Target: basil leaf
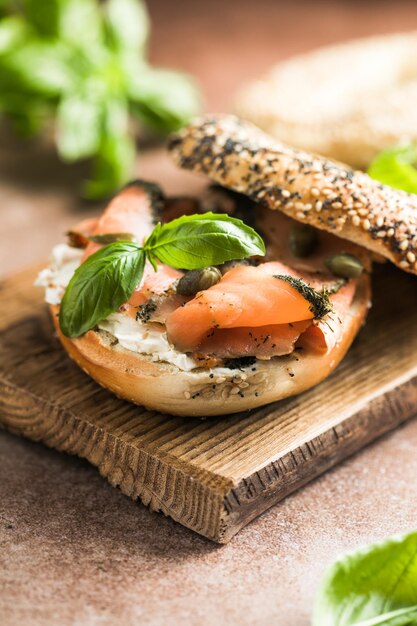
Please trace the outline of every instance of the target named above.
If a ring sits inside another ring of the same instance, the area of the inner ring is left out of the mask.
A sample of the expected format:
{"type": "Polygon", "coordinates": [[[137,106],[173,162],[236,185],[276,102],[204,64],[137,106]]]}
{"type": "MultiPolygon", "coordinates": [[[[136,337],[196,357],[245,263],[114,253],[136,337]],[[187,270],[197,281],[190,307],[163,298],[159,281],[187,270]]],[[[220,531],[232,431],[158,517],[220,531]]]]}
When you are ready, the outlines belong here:
{"type": "Polygon", "coordinates": [[[27,34],[27,28],[24,20],[19,16],[13,17],[1,18],[0,25],[0,55],[4,54],[14,49],[15,46],[19,45],[27,34]]]}
{"type": "Polygon", "coordinates": [[[140,120],[156,130],[164,133],[177,130],[186,124],[190,118],[197,114],[200,106],[197,85],[191,78],[186,75],[164,69],[155,69],[148,67],[139,72],[135,72],[128,83],[129,94],[133,101],[133,112],[140,120]]]}
{"type": "MultiPolygon", "coordinates": [[[[10,51],[4,62],[8,69],[25,88],[32,90],[34,94],[41,94],[45,97],[56,97],[65,92],[71,91],[76,83],[75,68],[71,66],[72,54],[64,42],[56,40],[39,40],[31,38],[23,44],[16,46],[16,50],[10,51]]],[[[30,108],[30,98],[26,107],[30,108]]]]}
{"type": "Polygon", "coordinates": [[[102,248],[88,258],[75,272],[67,287],[61,303],[59,319],[61,329],[64,335],[71,338],[79,336],[91,329],[99,322],[104,319],[128,299],[142,278],[146,257],[141,247],[132,242],[118,242],[102,248]]]}
{"type": "MultiPolygon", "coordinates": [[[[67,42],[72,43],[86,51],[90,55],[92,50],[97,43],[104,41],[100,7],[96,0],[67,0],[62,3],[59,27],[59,36],[67,42]]],[[[39,5],[39,0],[34,1],[39,5]]]]}
{"type": "Polygon", "coordinates": [[[411,193],[417,194],[417,145],[407,145],[409,146],[396,147],[385,151],[379,154],[371,164],[368,170],[368,175],[381,182],[392,187],[411,193]]]}
{"type": "Polygon", "coordinates": [[[75,93],[62,99],[57,111],[57,145],[60,156],[64,159],[70,161],[91,156],[95,154],[99,147],[101,139],[101,118],[102,108],[99,103],[93,100],[75,93]]]}
{"type": "Polygon", "coordinates": [[[151,260],[156,259],[173,267],[185,269],[198,269],[236,259],[240,259],[255,255],[265,255],[265,246],[263,240],[255,231],[240,220],[221,214],[206,213],[189,216],[183,216],[164,225],[158,224],[144,245],[144,249],[151,260]]]}
{"type": "Polygon", "coordinates": [[[60,16],[65,0],[49,0],[41,2],[38,0],[23,0],[23,6],[26,19],[27,19],[40,35],[47,37],[54,37],[58,35],[60,16]]]}
{"type": "Polygon", "coordinates": [[[131,177],[135,151],[134,142],[127,136],[107,136],[101,141],[99,152],[94,161],[93,168],[93,173],[91,179],[85,182],[83,188],[83,196],[89,199],[94,200],[110,196],[114,189],[127,182],[131,177]]]}
{"type": "Polygon", "coordinates": [[[329,569],[317,597],[313,617],[313,626],[411,626],[417,624],[417,530],[406,535],[392,537],[381,543],[370,546],[342,557],[329,569]]]}
{"type": "Polygon", "coordinates": [[[104,116],[104,126],[98,151],[93,166],[93,174],[91,179],[85,183],[83,190],[84,196],[94,200],[108,196],[118,187],[127,182],[132,176],[135,157],[135,145],[128,132],[128,103],[120,99],[110,99],[105,103],[104,116]]]}
{"type": "Polygon", "coordinates": [[[108,0],[105,7],[106,25],[109,39],[112,46],[119,52],[132,52],[136,55],[143,55],[147,41],[149,30],[149,17],[145,6],[143,2],[139,0],[108,0]]]}

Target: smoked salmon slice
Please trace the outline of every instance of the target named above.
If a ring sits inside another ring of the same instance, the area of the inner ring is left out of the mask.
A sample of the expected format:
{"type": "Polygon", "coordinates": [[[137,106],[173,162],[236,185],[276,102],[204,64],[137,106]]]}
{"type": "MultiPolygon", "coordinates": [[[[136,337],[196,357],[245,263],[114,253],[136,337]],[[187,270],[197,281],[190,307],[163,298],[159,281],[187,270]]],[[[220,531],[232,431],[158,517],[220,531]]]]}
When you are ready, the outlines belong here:
{"type": "Polygon", "coordinates": [[[168,338],[176,348],[184,352],[203,351],[212,348],[215,355],[222,351],[237,352],[238,338],[245,341],[239,345],[241,353],[245,354],[250,350],[266,355],[268,347],[270,357],[278,353],[289,353],[301,333],[310,325],[315,316],[314,308],[310,300],[294,286],[283,277],[288,276],[299,279],[303,276],[282,263],[275,261],[261,264],[257,267],[247,266],[236,267],[226,273],[220,282],[208,289],[199,293],[196,297],[171,313],[166,320],[168,338]],[[249,329],[259,330],[263,336],[268,338],[262,346],[253,341],[255,334],[249,335],[249,329]],[[224,332],[225,329],[239,329],[239,333],[224,332]],[[290,327],[299,322],[304,324],[290,327]],[[286,347],[280,342],[280,338],[284,341],[286,347]],[[221,347],[221,339],[225,345],[221,347]]]}
{"type": "MultiPolygon", "coordinates": [[[[140,245],[150,235],[155,225],[155,212],[153,204],[152,206],[153,199],[147,187],[140,184],[132,184],[123,189],[109,204],[97,222],[94,229],[92,230],[91,235],[99,235],[115,233],[131,233],[140,245]]],[[[100,248],[100,243],[89,242],[85,251],[83,261],[100,248]]]]}
{"type": "Polygon", "coordinates": [[[262,359],[291,353],[295,347],[318,352],[325,352],[334,345],[335,325],[340,324],[347,314],[355,293],[356,281],[352,280],[339,287],[337,292],[329,295],[332,311],[319,320],[315,320],[314,308],[309,300],[282,276],[300,279],[318,291],[331,287],[335,280],[328,276],[327,280],[322,277],[297,271],[277,261],[261,263],[258,267],[242,266],[230,270],[220,282],[170,313],[165,321],[169,340],[179,350],[191,353],[213,354],[220,358],[244,356],[255,356],[262,359]]]}
{"type": "Polygon", "coordinates": [[[255,356],[260,359],[269,359],[274,356],[281,356],[292,352],[299,337],[311,324],[311,320],[291,323],[262,326],[256,328],[252,327],[230,328],[214,329],[205,336],[199,345],[198,352],[208,355],[214,355],[219,358],[230,358],[250,356],[255,356]]]}

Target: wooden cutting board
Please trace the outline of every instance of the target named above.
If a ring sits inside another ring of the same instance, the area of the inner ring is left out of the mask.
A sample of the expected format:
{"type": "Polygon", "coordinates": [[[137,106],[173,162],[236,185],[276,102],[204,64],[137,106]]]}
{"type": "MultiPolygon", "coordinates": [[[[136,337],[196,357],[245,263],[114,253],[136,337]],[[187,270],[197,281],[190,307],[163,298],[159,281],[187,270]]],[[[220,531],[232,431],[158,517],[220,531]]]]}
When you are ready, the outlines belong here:
{"type": "Polygon", "coordinates": [[[224,543],[249,522],[290,493],[376,438],[417,413],[417,279],[388,266],[382,266],[374,278],[374,304],[367,325],[361,332],[349,354],[331,377],[316,388],[297,397],[248,412],[219,418],[199,419],[167,416],[121,401],[91,380],[71,362],[55,337],[41,290],[32,287],[37,270],[25,271],[1,284],[0,339],[1,350],[0,401],[0,422],[6,429],[57,449],[88,459],[110,482],[131,498],[140,500],[154,511],[161,511],[186,526],[216,542],[224,543]]]}

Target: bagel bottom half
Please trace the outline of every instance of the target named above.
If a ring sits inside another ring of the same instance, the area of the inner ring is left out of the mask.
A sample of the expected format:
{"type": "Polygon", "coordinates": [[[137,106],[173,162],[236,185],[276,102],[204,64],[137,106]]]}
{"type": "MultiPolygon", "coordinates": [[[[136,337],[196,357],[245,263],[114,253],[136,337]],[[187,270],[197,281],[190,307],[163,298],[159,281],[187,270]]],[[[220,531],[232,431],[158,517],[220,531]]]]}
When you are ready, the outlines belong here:
{"type": "Polygon", "coordinates": [[[265,361],[257,360],[253,365],[240,369],[228,369],[224,367],[202,368],[187,372],[165,362],[154,362],[151,357],[127,350],[118,345],[114,337],[105,331],[90,331],[79,338],[69,339],[61,333],[58,318],[59,306],[50,305],[53,320],[60,340],[70,357],[88,374],[101,385],[107,388],[119,397],[153,410],[175,415],[190,416],[209,416],[229,414],[254,408],[295,395],[316,385],[326,378],[344,357],[365,319],[370,303],[370,277],[364,274],[359,281],[354,300],[339,329],[340,335],[334,346],[324,354],[297,352],[265,361]]]}

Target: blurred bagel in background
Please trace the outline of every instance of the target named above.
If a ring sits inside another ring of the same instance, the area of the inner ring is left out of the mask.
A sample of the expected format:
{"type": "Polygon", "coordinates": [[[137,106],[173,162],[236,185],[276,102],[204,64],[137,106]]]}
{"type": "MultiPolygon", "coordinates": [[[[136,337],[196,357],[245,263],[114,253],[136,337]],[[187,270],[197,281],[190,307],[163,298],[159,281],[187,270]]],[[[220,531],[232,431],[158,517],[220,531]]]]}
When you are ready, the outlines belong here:
{"type": "Polygon", "coordinates": [[[366,169],[375,156],[384,149],[403,142],[417,141],[417,31],[404,34],[376,36],[318,49],[282,62],[273,67],[265,77],[245,87],[238,95],[235,109],[240,116],[254,123],[281,141],[302,149],[318,153],[346,163],[355,168],[366,169]]]}

